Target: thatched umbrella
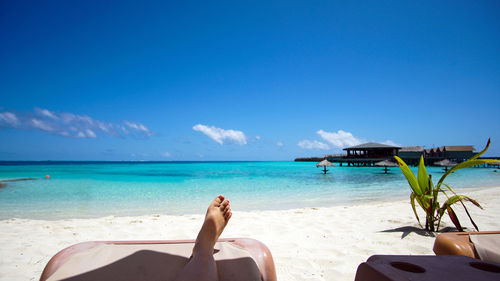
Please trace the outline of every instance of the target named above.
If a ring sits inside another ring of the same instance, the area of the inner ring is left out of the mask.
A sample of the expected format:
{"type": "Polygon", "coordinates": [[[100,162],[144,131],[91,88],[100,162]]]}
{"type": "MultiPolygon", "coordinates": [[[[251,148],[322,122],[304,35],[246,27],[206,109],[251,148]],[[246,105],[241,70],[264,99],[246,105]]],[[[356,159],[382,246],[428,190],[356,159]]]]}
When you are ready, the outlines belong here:
{"type": "Polygon", "coordinates": [[[325,173],[323,174],[326,174],[328,170],[325,168],[330,166],[335,167],[335,165],[330,162],[326,159],[316,164],[316,168],[317,167],[323,166],[324,168],[323,172],[325,173]]]}
{"type": "Polygon", "coordinates": [[[445,159],[434,163],[434,165],[445,167],[445,173],[448,169],[448,167],[452,167],[456,165],[457,165],[457,163],[452,161],[448,159],[445,159]]]}
{"type": "Polygon", "coordinates": [[[396,167],[399,165],[391,161],[388,160],[384,160],[376,163],[375,162],[375,166],[377,166],[384,167],[384,171],[387,175],[388,169],[387,167],[396,167]]]}

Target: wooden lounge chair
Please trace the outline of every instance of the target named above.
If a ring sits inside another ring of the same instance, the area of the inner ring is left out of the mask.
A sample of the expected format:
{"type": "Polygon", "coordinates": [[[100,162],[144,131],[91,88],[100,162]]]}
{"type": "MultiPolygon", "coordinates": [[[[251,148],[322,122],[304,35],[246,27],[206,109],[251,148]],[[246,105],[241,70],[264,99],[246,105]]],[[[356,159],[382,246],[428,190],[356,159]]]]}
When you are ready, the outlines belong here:
{"type": "MultiPolygon", "coordinates": [[[[500,231],[487,231],[483,232],[458,232],[442,233],[438,235],[435,241],[434,245],[433,250],[436,255],[458,255],[467,256],[473,258],[493,261],[497,261],[488,259],[488,253],[481,249],[476,247],[471,239],[471,235],[473,240],[477,240],[478,236],[482,236],[483,239],[487,237],[496,239],[496,241],[500,241],[500,231]]],[[[491,250],[495,250],[490,247],[490,249],[486,249],[486,251],[491,250]]],[[[499,249],[499,245],[497,245],[497,249],[499,249]]]]}
{"type": "MultiPolygon", "coordinates": [[[[40,281],[61,280],[149,280],[173,280],[188,261],[194,244],[194,240],[171,240],[169,241],[99,241],[79,243],[62,250],[49,261],[42,273],[40,281]]],[[[238,238],[234,239],[219,239],[215,247],[214,256],[221,281],[226,280],[252,280],[273,281],[277,280],[275,268],[271,253],[267,247],[257,240],[245,238],[238,238]]]]}

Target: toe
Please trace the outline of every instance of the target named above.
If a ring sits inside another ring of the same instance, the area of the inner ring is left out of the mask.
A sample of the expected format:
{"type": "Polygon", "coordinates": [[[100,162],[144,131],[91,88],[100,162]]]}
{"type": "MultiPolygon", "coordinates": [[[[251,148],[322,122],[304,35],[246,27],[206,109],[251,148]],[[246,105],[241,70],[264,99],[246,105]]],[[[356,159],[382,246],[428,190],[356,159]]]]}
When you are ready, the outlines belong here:
{"type": "Polygon", "coordinates": [[[229,201],[228,200],[224,200],[220,206],[221,211],[222,210],[226,209],[229,204],[229,201]]]}
{"type": "Polygon", "coordinates": [[[224,196],[222,195],[218,195],[220,196],[215,197],[214,202],[214,206],[215,204],[218,208],[224,200],[224,196]]]}
{"type": "Polygon", "coordinates": [[[220,195],[216,197],[214,201],[218,204],[216,205],[220,205],[224,200],[225,199],[223,195],[220,195]]]}

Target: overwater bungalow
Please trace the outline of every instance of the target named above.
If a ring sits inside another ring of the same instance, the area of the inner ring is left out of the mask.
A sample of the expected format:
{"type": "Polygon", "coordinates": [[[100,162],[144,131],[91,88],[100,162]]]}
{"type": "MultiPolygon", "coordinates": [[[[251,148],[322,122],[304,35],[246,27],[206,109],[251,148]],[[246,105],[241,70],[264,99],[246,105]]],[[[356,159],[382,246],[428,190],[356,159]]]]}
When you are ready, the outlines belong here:
{"type": "Polygon", "coordinates": [[[475,149],[472,145],[448,146],[437,147],[426,149],[422,146],[413,146],[401,147],[371,142],[345,148],[346,154],[326,155],[322,157],[318,157],[296,158],[295,161],[314,161],[318,162],[325,159],[333,163],[337,163],[341,166],[346,163],[349,166],[373,166],[374,164],[383,160],[392,160],[394,156],[398,156],[404,160],[408,165],[418,165],[421,156],[424,156],[425,165],[434,165],[434,163],[445,159],[460,163],[472,157],[475,149]]]}
{"type": "Polygon", "coordinates": [[[470,158],[474,155],[475,148],[471,145],[462,145],[458,146],[446,146],[438,147],[430,149],[426,149],[424,155],[425,158],[434,159],[433,161],[438,159],[442,160],[444,159],[448,159],[452,160],[456,162],[462,162],[470,158]]]}
{"type": "Polygon", "coordinates": [[[350,166],[372,166],[376,163],[387,159],[393,158],[393,156],[398,155],[398,151],[402,148],[401,147],[382,144],[378,143],[370,142],[342,149],[346,151],[346,155],[342,157],[333,157],[327,159],[333,162],[338,162],[342,166],[343,163],[346,163],[350,166]]]}
{"type": "Polygon", "coordinates": [[[431,157],[443,157],[442,155],[441,148],[437,147],[435,148],[425,149],[424,157],[426,158],[431,157]]]}
{"type": "Polygon", "coordinates": [[[406,146],[408,147],[403,147],[399,150],[398,155],[401,158],[408,164],[411,165],[417,165],[420,158],[425,153],[424,148],[423,146],[406,146]]]}
{"type": "Polygon", "coordinates": [[[370,142],[371,143],[366,143],[342,149],[348,152],[346,158],[387,158],[392,157],[398,155],[398,151],[402,148],[395,146],[387,145],[378,143],[370,142]]]}
{"type": "Polygon", "coordinates": [[[452,159],[456,161],[461,162],[466,160],[470,158],[474,155],[475,148],[471,145],[463,145],[461,146],[444,146],[443,149],[443,157],[445,158],[452,159]]]}

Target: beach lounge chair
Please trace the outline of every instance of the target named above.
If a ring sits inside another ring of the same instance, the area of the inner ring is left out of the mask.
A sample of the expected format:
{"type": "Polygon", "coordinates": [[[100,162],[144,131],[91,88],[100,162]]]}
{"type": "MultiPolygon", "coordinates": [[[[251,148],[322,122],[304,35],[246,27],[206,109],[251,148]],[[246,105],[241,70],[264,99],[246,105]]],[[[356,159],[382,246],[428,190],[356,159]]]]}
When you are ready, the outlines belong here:
{"type": "Polygon", "coordinates": [[[418,281],[449,280],[460,281],[481,281],[500,280],[500,263],[485,262],[469,257],[455,255],[449,256],[437,256],[429,255],[425,256],[385,255],[375,255],[370,257],[367,261],[359,265],[356,274],[355,281],[409,281],[407,280],[418,281]]]}
{"type": "MultiPolygon", "coordinates": [[[[53,257],[46,266],[41,276],[40,281],[59,280],[157,280],[173,280],[188,261],[194,244],[194,240],[178,240],[174,241],[99,241],[79,243],[62,250],[53,257]]],[[[234,239],[219,239],[216,244],[214,254],[219,274],[220,280],[252,280],[273,281],[277,280],[275,268],[271,253],[267,247],[257,240],[245,238],[238,238],[234,239]]]]}
{"type": "Polygon", "coordinates": [[[365,262],[359,265],[356,274],[355,281],[365,281],[428,280],[500,280],[500,232],[457,232],[443,233],[438,235],[435,241],[433,249],[437,256],[418,256],[384,255],[376,255],[372,256],[365,262]]]}
{"type": "Polygon", "coordinates": [[[484,232],[458,232],[442,233],[438,235],[435,241],[433,249],[436,255],[460,255],[483,260],[485,261],[500,262],[500,231],[488,231],[484,232]]]}

